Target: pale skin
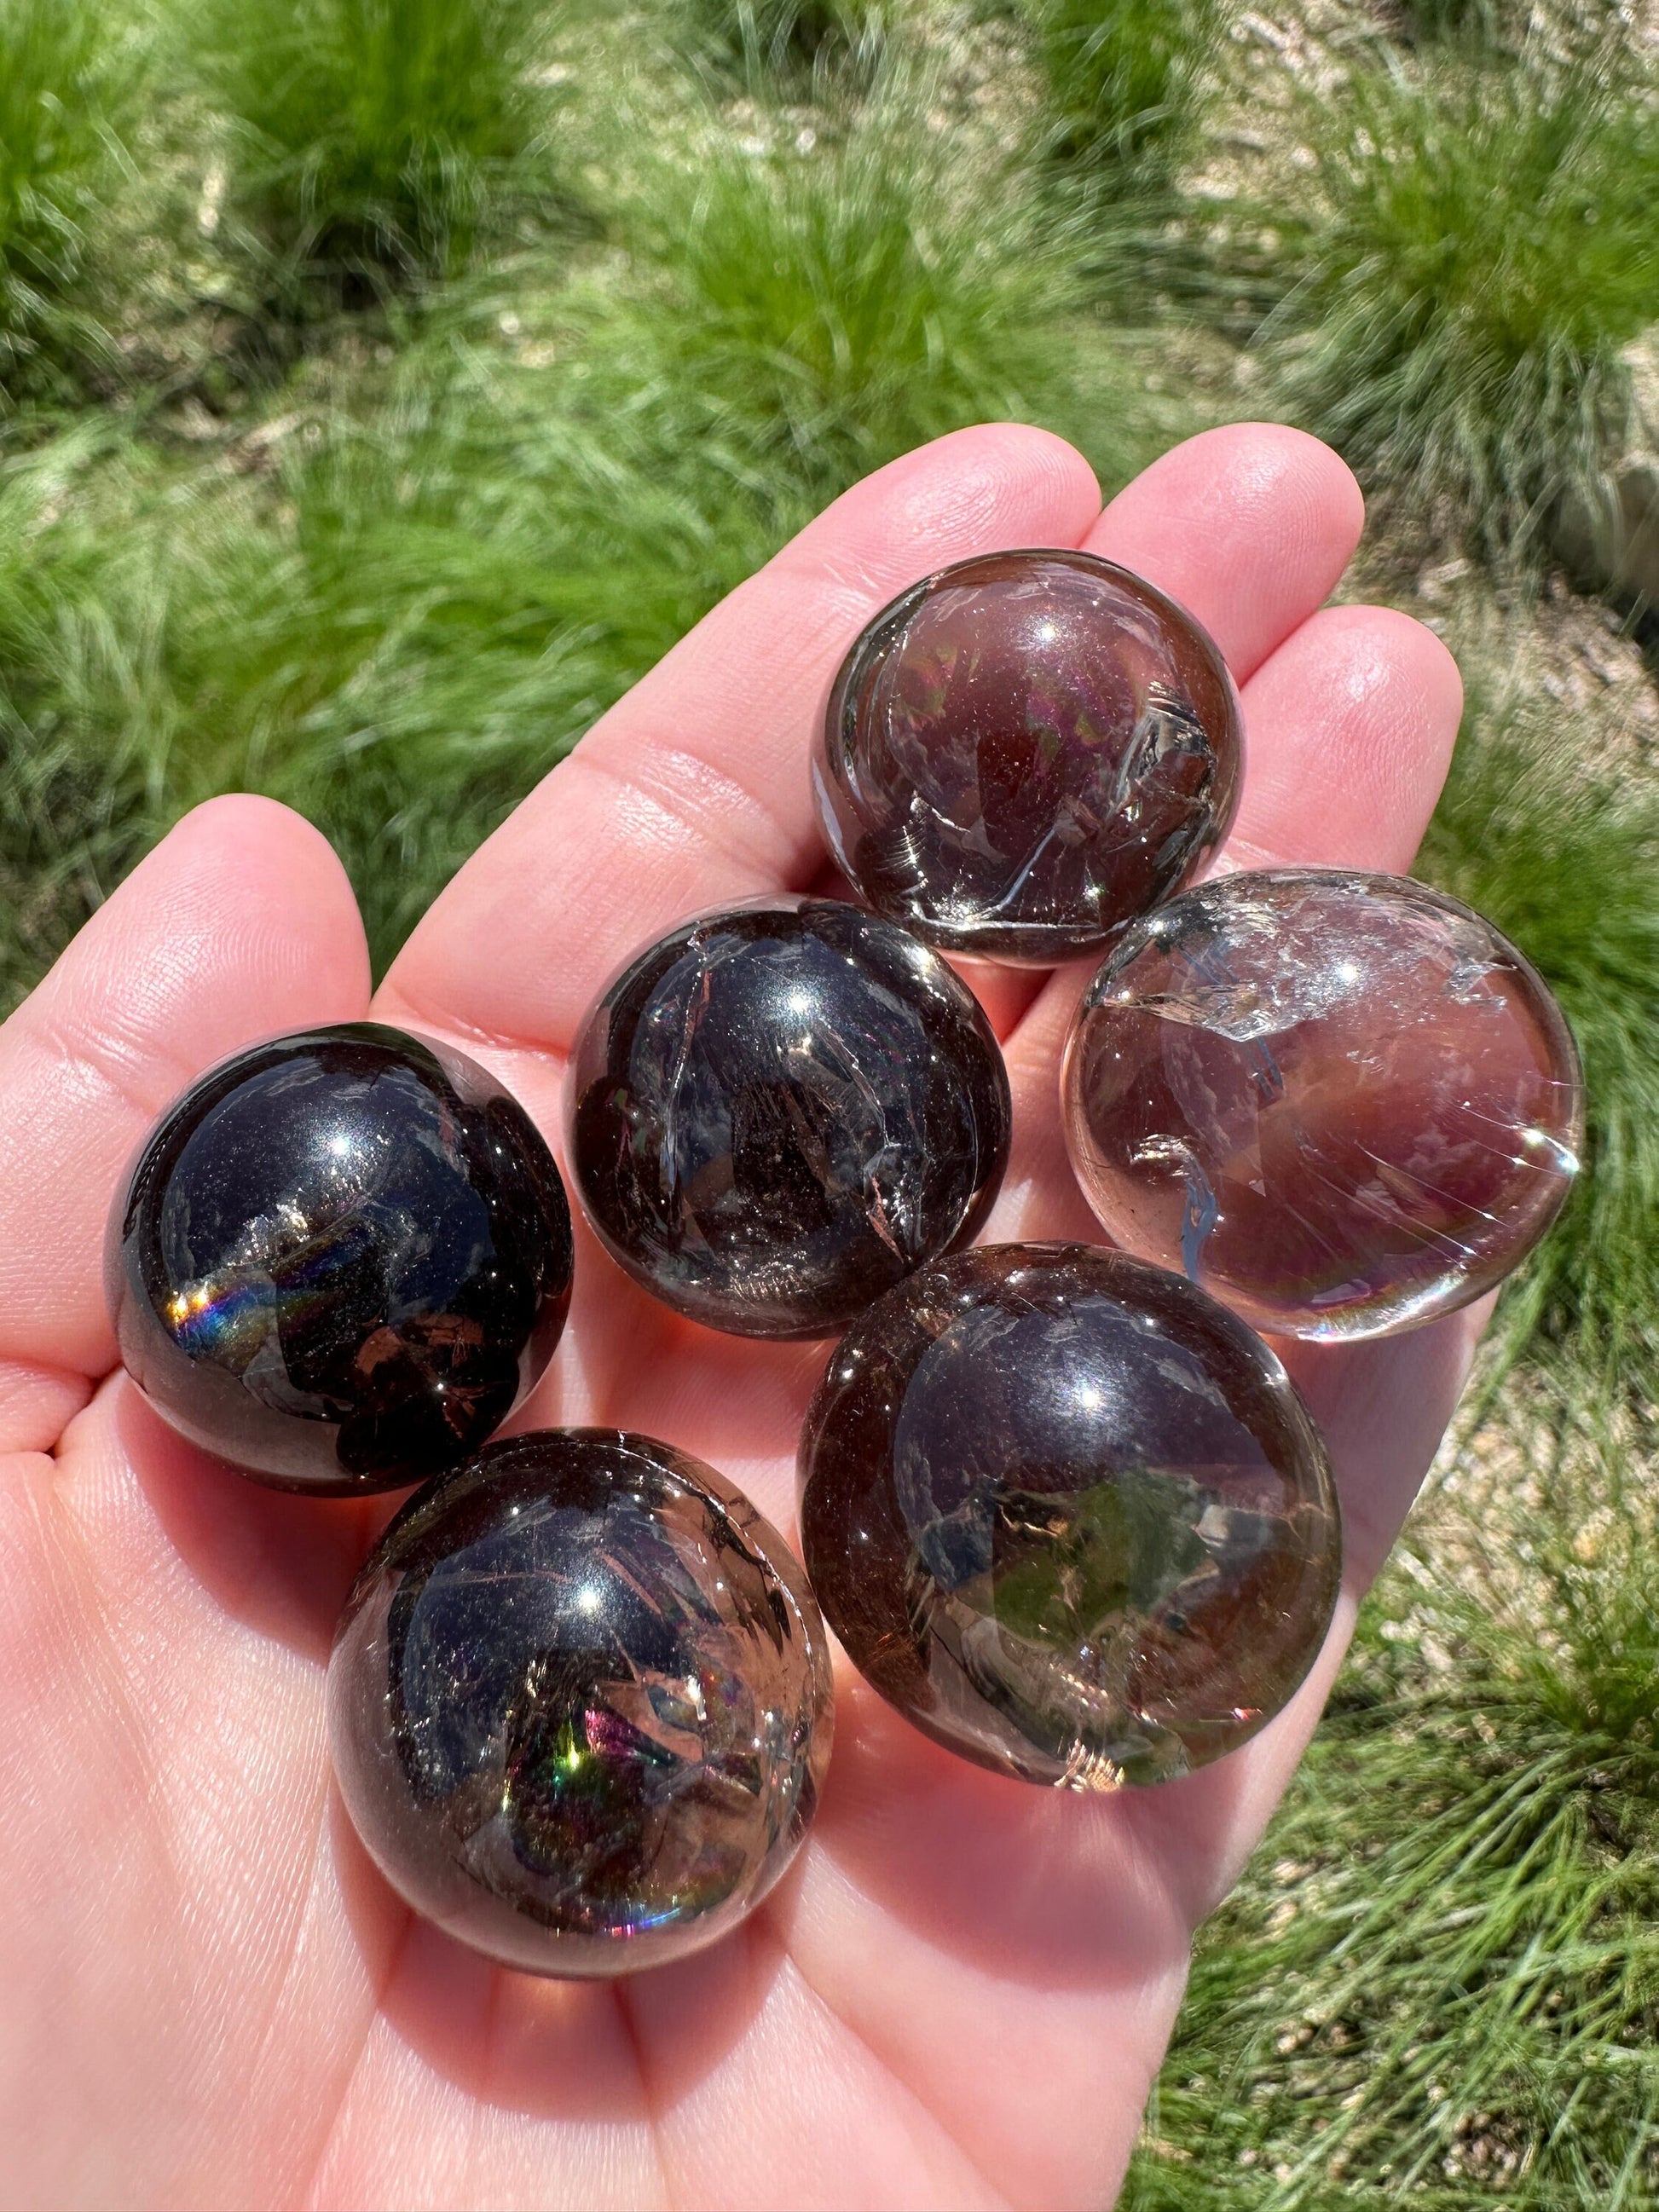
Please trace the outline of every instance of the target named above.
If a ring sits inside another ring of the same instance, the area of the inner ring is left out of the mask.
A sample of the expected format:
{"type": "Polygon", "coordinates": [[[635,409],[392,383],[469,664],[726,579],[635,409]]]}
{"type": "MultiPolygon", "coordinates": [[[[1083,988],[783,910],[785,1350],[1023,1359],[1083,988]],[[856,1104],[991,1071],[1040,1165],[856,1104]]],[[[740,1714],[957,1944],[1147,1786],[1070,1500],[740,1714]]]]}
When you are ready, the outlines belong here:
{"type": "MultiPolygon", "coordinates": [[[[1440,787],[1460,713],[1456,670],[1436,638],[1398,613],[1324,605],[1358,540],[1361,500],[1340,461],[1297,433],[1256,426],[1213,431],[1172,452],[1104,509],[1083,459],[1041,431],[983,428],[939,441],[861,483],[709,617],[556,770],[439,897],[374,997],[352,892],[317,831],[271,802],[228,798],[190,816],[115,893],[0,1035],[0,2118],[7,2203],[18,2207],[325,2208],[1102,2207],[1118,2185],[1181,1998],[1192,1931],[1234,1881],[1297,1763],[1337,1668],[1359,1595],[1381,1564],[1453,1409],[1477,1331],[1471,1314],[1383,1343],[1291,1358],[1330,1440],[1346,1519],[1345,1595],[1322,1657],[1291,1706],[1241,1753],[1182,1783],[1107,1797],[1048,1793],[981,1771],[933,1747],[843,1671],[826,1802],[797,1868],[744,1929],[699,1959],[602,1986],[501,1972],[412,1919],[357,1847],[329,1783],[321,1691],[332,1621],[389,1500],[327,1504],[261,1491],[172,1439],[118,1370],[100,1282],[102,1221],[126,1158],[155,1114],[201,1069],[247,1040],[300,1025],[376,1017],[450,1039],[498,1073],[556,1142],[563,1054],[586,1003],[618,960],[688,912],[825,877],[805,771],[811,726],[839,656],[869,615],[920,574],[1000,546],[1084,544],[1147,574],[1210,627],[1241,684],[1250,754],[1229,863],[1408,866],[1440,787]]],[[[512,1424],[626,1423],[706,1457],[792,1531],[795,1433],[825,1349],[715,1337],[652,1304],[581,1234],[572,1321],[548,1378],[512,1424]]],[[[1094,1237],[1060,1145],[1056,1060],[1080,974],[975,973],[1006,1049],[1016,1104],[1015,1156],[989,1238],[1094,1237]]]]}

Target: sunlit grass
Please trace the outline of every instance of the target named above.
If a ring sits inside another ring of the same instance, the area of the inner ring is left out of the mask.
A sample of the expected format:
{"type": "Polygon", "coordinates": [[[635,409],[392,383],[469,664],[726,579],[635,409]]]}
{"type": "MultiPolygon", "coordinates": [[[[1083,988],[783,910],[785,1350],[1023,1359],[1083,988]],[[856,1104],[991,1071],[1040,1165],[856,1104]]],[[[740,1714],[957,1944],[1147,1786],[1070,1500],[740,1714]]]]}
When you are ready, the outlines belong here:
{"type": "Polygon", "coordinates": [[[996,415],[1075,422],[1110,483],[1148,456],[1157,434],[1112,349],[1086,329],[1032,325],[1053,297],[1013,206],[951,193],[875,134],[809,162],[792,153],[711,163],[629,215],[633,258],[501,297],[488,281],[422,321],[353,404],[293,404],[240,443],[228,425],[219,468],[193,477],[143,443],[48,448],[12,465],[9,534],[29,556],[0,575],[0,688],[19,787],[39,794],[0,828],[0,866],[27,884],[5,978],[15,991],[165,822],[211,790],[257,787],[301,806],[336,839],[356,881],[380,961],[460,860],[599,714],[717,599],[860,473],[933,433],[996,415]]]}
{"type": "Polygon", "coordinates": [[[1267,330],[1287,404],[1395,502],[1502,561],[1540,555],[1559,501],[1568,493],[1601,510],[1607,448],[1624,427],[1630,385],[1620,349],[1659,314],[1659,107],[1623,50],[1606,45],[1565,64],[1532,47],[1522,59],[1453,49],[1411,73],[1395,61],[1355,68],[1340,98],[1309,97],[1301,113],[1317,172],[1265,210],[1279,234],[1273,259],[1289,289],[1267,330]]]}
{"type": "Polygon", "coordinates": [[[1570,1425],[1528,1465],[1511,1449],[1462,1512],[1431,1510],[1367,1607],[1357,1647],[1310,1758],[1239,1892],[1201,1937],[1190,1991],[1125,2204],[1138,2212],[1179,2207],[1302,2208],[1406,2204],[1458,2212],[1489,2199],[1534,2211],[1637,2212],[1659,2186],[1659,1640],[1651,1601],[1651,1563],[1659,1528],[1642,1463],[1570,1425]]]}
{"type": "Polygon", "coordinates": [[[925,104],[898,91],[864,109],[844,140],[800,155],[786,137],[769,155],[717,149],[694,168],[656,176],[629,228],[641,260],[660,271],[659,313],[641,328],[665,370],[715,394],[749,426],[757,453],[841,482],[963,421],[1063,410],[1083,350],[1065,267],[1042,232],[1025,184],[1003,168],[952,164],[927,126],[925,104]]]}
{"type": "Polygon", "coordinates": [[[665,0],[669,20],[694,58],[736,79],[760,85],[769,77],[786,88],[799,92],[833,70],[849,70],[856,76],[866,76],[879,62],[895,9],[894,0],[665,0]]]}
{"type": "Polygon", "coordinates": [[[230,127],[232,204],[280,272],[343,272],[364,281],[444,273],[462,264],[478,235],[516,207],[551,198],[551,172],[544,159],[550,88],[538,76],[553,10],[550,0],[179,0],[189,10],[179,23],[198,82],[230,127]]]}
{"type": "MultiPolygon", "coordinates": [[[[1043,422],[1083,445],[1109,490],[1222,397],[1147,398],[1143,371],[1180,383],[1182,354],[1123,302],[1187,287],[1202,224],[1174,216],[1218,112],[1206,105],[1224,18],[1205,0],[1009,5],[992,44],[1012,75],[971,67],[974,7],[904,8],[664,0],[626,19],[492,0],[377,10],[373,0],[176,0],[179,22],[218,27],[172,46],[171,178],[179,296],[372,293],[380,314],[337,317],[256,379],[33,422],[0,453],[0,1003],[12,1003],[168,821],[210,791],[269,790],[319,821],[351,869],[382,965],[435,890],[529,786],[714,602],[858,475],[942,429],[1006,415],[1043,422]],[[573,174],[592,210],[586,245],[550,242],[540,223],[573,174]],[[224,161],[222,220],[209,233],[194,213],[204,170],[224,161]],[[1131,238],[1142,289],[1114,289],[1131,238]],[[198,112],[210,122],[201,149],[176,148],[198,112]]],[[[1207,1936],[1129,2203],[1165,2208],[1635,2206],[1654,2200],[1656,1860],[1651,1510],[1641,1470],[1659,1359],[1659,799],[1634,752],[1589,767],[1585,732],[1550,703],[1479,704],[1422,864],[1515,936],[1558,989],[1583,1048],[1591,1098],[1588,1171],[1559,1230],[1504,1302],[1492,1375],[1516,1356],[1476,1490],[1447,1495],[1370,1610],[1330,1725],[1241,1895],[1207,1936]]],[[[1364,467],[1382,515],[1508,560],[1543,552],[1558,492],[1589,481],[1622,402],[1619,348],[1659,310],[1651,110],[1606,79],[1466,46],[1455,28],[1387,62],[1380,40],[1349,53],[1350,91],[1304,124],[1317,172],[1270,159],[1280,304],[1252,406],[1291,401],[1364,467]]],[[[25,264],[40,301],[76,311],[104,191],[105,110],[88,95],[59,181],[15,205],[58,210],[27,248],[0,203],[0,289],[25,264]]],[[[0,22],[82,21],[75,0],[15,0],[0,22]]],[[[78,49],[69,37],[29,49],[72,86],[78,49]]],[[[0,82],[0,119],[25,106],[22,71],[0,82]]]]}
{"type": "Polygon", "coordinates": [[[124,12],[88,0],[9,0],[0,9],[0,403],[35,392],[70,361],[100,352],[104,339],[83,293],[89,231],[119,184],[118,126],[134,99],[142,59],[124,12]]]}
{"type": "Polygon", "coordinates": [[[1536,703],[1477,702],[1419,866],[1498,921],[1546,973],[1571,1020],[1586,1062],[1590,1131],[1584,1177],[1560,1224],[1506,1297],[1486,1368],[1487,1416],[1449,1492],[1423,1510],[1364,1617],[1356,1650],[1302,1775],[1240,1889],[1201,1939],[1190,1990],[1126,2203],[1135,2212],[1297,2212],[1402,2203],[1453,2212],[1492,2197],[1536,2212],[1646,2206],[1659,2186],[1659,1638],[1650,1590],[1659,1528],[1650,1478],[1659,1355],[1659,795],[1623,769],[1563,762],[1559,721],[1536,703]]]}
{"type": "Polygon", "coordinates": [[[314,448],[295,428],[270,481],[173,483],[137,452],[93,457],[55,493],[42,455],[15,472],[9,513],[34,503],[27,560],[0,571],[0,714],[8,733],[8,785],[27,796],[0,822],[1,864],[29,893],[12,911],[8,981],[16,989],[168,820],[214,790],[259,788],[299,806],[323,825],[351,867],[381,960],[455,866],[587,725],[745,567],[770,550],[757,508],[712,466],[699,486],[659,477],[670,441],[623,425],[599,446],[542,378],[497,372],[485,390],[435,368],[405,410],[371,422],[319,422],[314,448]]]}
{"type": "Polygon", "coordinates": [[[1212,70],[1226,21],[1225,0],[1029,0],[1028,11],[1047,94],[1048,154],[1068,164],[1105,172],[1108,187],[1120,191],[1167,185],[1192,154],[1213,88],[1212,70]]]}

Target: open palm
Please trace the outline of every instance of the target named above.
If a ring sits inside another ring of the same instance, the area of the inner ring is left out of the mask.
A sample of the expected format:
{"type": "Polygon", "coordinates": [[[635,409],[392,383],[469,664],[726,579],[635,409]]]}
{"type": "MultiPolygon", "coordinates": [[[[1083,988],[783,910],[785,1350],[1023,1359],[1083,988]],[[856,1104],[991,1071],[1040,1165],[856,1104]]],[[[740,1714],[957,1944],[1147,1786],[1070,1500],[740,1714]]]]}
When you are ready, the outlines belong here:
{"type": "MultiPolygon", "coordinates": [[[[370,991],[361,924],[339,864],[309,826],[271,803],[234,798],[198,810],[125,883],[0,1035],[0,2119],[9,2204],[204,2207],[1102,2206],[1117,2185],[1181,1996],[1191,1930],[1235,1879],[1311,1732],[1353,1617],[1454,1406],[1474,1333],[1467,1315],[1396,1340],[1291,1360],[1332,1443],[1348,1530],[1346,1595],[1323,1657],[1291,1708],[1241,1753],[1179,1784],[1100,1799],[1038,1791],[953,1760],[844,1675],[827,1796],[797,1869],[742,1931],[701,1958],[609,1985],[545,1984],[497,1970],[410,1917],[358,1848],[328,1784],[321,1685],[332,1621],[384,1509],[280,1496],[234,1480],[166,1432],[118,1372],[99,1284],[102,1218],[128,1153],[155,1112],[209,1062],[262,1033],[364,1016],[370,991]]],[[[1081,458],[1040,431],[961,432],[894,465],[848,494],[720,608],[617,707],[475,857],[424,919],[374,1003],[379,1018],[452,1039],[499,1073],[552,1137],[566,1049],[589,998],[621,957],[691,910],[823,877],[806,775],[810,730],[844,647],[876,608],[928,569],[997,547],[1084,544],[1146,574],[1209,626],[1241,682],[1250,753],[1232,860],[1406,866],[1436,797],[1459,714],[1456,672],[1432,635],[1382,610],[1321,608],[1358,538],[1358,493],[1333,454],[1289,430],[1212,431],[1169,454],[1105,510],[1081,458]]],[[[715,1337],[649,1302],[582,1236],[572,1322],[548,1378],[512,1424],[625,1423],[706,1457],[792,1528],[793,1442],[825,1349],[715,1337]]],[[[990,1237],[1097,1238],[1067,1168],[1056,1116],[1057,1054],[1080,977],[976,975],[1006,1046],[1015,1101],[1015,1154],[990,1237]]]]}

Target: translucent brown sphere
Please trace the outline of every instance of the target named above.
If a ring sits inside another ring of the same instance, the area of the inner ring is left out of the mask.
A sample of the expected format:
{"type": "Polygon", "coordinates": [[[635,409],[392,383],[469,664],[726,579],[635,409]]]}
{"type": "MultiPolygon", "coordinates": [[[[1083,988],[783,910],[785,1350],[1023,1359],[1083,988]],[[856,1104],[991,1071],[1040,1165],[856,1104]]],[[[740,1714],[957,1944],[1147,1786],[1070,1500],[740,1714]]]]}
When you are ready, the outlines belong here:
{"type": "Polygon", "coordinates": [[[1007,1157],[1011,1116],[1008,1082],[994,1033],[972,994],[942,958],[895,925],[840,902],[787,896],[721,910],[682,927],[638,956],[587,1016],[573,1057],[567,1092],[572,1176],[591,1220],[613,1256],[648,1291],[692,1319],[733,1334],[787,1338],[830,1335],[923,1261],[975,1235],[997,1194],[1007,1157]]]}
{"type": "Polygon", "coordinates": [[[339,1625],[328,1673],[328,1713],[335,1771],[353,1824],[387,1880],[415,1910],[465,1943],[507,1965],[544,1975],[612,1976],[678,1959],[726,1935],[768,1893],[790,1863],[812,1817],[830,1750],[832,1695],[826,1633],[804,1574],[780,1535],[731,1484],[691,1456],[638,1434],[590,1430],[538,1431],[495,1443],[408,1500],[364,1564],[339,1625]]]}
{"type": "Polygon", "coordinates": [[[969,1759],[1036,1783],[1096,1790],[1159,1780],[1206,1764],[1242,1745],[1280,1710],[1308,1671],[1328,1632],[1339,1582],[1338,1507],[1321,1437],[1276,1358],[1251,1330],[1182,1279],[1120,1254],[1076,1245],[983,1247],[929,1266],[861,1316],[835,1354],[805,1420],[800,1447],[803,1553],[823,1612],[860,1672],[915,1724],[969,1759]]]}
{"type": "Polygon", "coordinates": [[[1083,1189],[1114,1242],[1188,1276],[1263,1330],[1321,1339],[1360,1338],[1404,1328],[1469,1302],[1493,1286],[1523,1258],[1555,1217],[1575,1175],[1583,1133],[1582,1078],[1571,1036],[1546,985],[1512,945],[1459,902],[1405,878],[1315,869],[1233,874],[1185,893],[1123,936],[1085,994],[1069,1042],[1062,1081],[1066,1135],[1083,1189]]]}
{"type": "Polygon", "coordinates": [[[975,557],[927,577],[882,611],[856,641],[836,679],[814,763],[815,793],[824,831],[842,869],[871,907],[943,947],[1007,962],[1048,964],[1102,947],[1129,921],[1182,885],[1226,832],[1236,807],[1243,757],[1237,696],[1218,647],[1187,613],[1140,577],[1085,552],[1021,550],[975,557]]]}
{"type": "Polygon", "coordinates": [[[366,1022],[295,1033],[245,1049],[204,1075],[165,1112],[144,1143],[112,1208],[106,1247],[106,1289],[124,1364],[159,1414],[187,1438],[270,1486],[327,1494],[406,1486],[461,1460],[486,1440],[544,1370],[564,1325],[572,1289],[570,1213],[553,1157],[523,1109],[486,1071],[452,1048],[366,1022]]]}

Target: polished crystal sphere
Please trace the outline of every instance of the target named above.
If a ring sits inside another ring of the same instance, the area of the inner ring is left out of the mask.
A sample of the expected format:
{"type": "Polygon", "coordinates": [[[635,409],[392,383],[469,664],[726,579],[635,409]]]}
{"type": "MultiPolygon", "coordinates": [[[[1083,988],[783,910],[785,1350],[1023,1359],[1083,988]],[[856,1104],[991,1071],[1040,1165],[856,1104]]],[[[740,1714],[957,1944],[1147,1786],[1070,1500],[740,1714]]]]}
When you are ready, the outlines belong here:
{"type": "Polygon", "coordinates": [[[1238,703],[1218,648],[1185,611],[1133,573],[1079,550],[1024,550],[976,556],[923,580],[878,615],[852,647],[833,685],[813,769],[819,816],[836,861],[869,905],[945,948],[1015,963],[1052,963],[1103,947],[1124,924],[1176,890],[1226,833],[1236,806],[1243,760],[1238,703]]]}
{"type": "Polygon", "coordinates": [[[156,1412],[185,1437],[270,1486],[326,1494],[410,1486],[464,1458],[489,1436],[546,1368],[568,1311],[573,1267],[570,1212],[552,1156],[521,1106],[483,1069],[452,1048],[367,1022],[299,1032],[248,1048],[210,1071],[167,1109],[144,1142],[112,1208],[106,1248],[106,1288],[123,1363],[156,1412]]]}
{"type": "Polygon", "coordinates": [[[1068,1045],[1062,1085],[1066,1140],[1084,1191],[1115,1243],[1187,1275],[1263,1330],[1328,1340],[1381,1334],[1458,1307],[1494,1286],[1528,1251],[1555,1217],[1575,1174],[1583,1133],[1582,1083],[1572,1038],[1546,985],[1512,945],[1459,902],[1404,878],[1290,868],[1227,876],[1183,894],[1123,936],[1085,994],[1068,1045]]]}
{"type": "Polygon", "coordinates": [[[512,1967],[562,1977],[610,1976],[667,1962],[724,1936],[762,1900],[789,1863],[811,1818],[830,1754],[833,1698],[826,1634],[804,1573],[777,1533],[734,1487],[695,1458],[641,1435],[583,1429],[534,1432],[496,1443],[409,1499],[362,1566],[337,1631],[328,1674],[328,1716],[335,1771],[354,1826],[388,1881],[410,1905],[458,1940],[512,1967]]]}
{"type": "Polygon", "coordinates": [[[1098,1790],[1181,1775],[1241,1746],[1282,1708],[1314,1662],[1331,1620],[1340,1574],[1339,1510],[1321,1437],[1277,1358],[1253,1331],[1183,1279],[1121,1254],[1079,1245],[982,1247],[928,1266],[862,1315],[836,1352],[807,1415],[800,1443],[803,1554],[824,1613],[856,1666],[883,1695],[927,1733],[971,1760],[1039,1784],[1098,1790]]]}
{"type": "Polygon", "coordinates": [[[995,1038],[973,994],[943,959],[894,924],[836,901],[782,896],[721,910],[683,926],[638,956],[601,995],[581,1030],[568,1082],[568,1154],[580,1200],[607,1248],[636,1281],[682,1313],[717,1329],[765,1338],[834,1334],[865,1305],[931,1256],[972,1237],[990,1208],[1006,1165],[1010,1133],[1009,1086],[995,1038]]]}

